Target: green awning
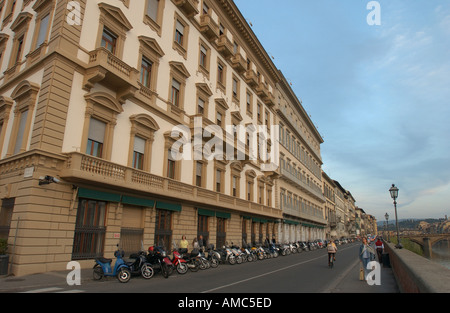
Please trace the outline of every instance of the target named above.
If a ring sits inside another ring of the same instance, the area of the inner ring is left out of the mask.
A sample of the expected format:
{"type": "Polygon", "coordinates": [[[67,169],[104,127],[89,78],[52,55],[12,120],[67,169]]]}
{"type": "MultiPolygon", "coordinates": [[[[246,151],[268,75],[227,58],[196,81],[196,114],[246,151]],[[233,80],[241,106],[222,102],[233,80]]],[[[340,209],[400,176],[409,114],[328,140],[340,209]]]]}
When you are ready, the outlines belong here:
{"type": "Polygon", "coordinates": [[[153,207],[155,202],[154,200],[147,199],[143,198],[139,198],[130,196],[124,196],[126,195],[122,196],[122,203],[125,204],[140,206],[147,207],[153,207]]]}
{"type": "Polygon", "coordinates": [[[80,198],[84,198],[102,201],[115,202],[120,202],[121,198],[121,195],[119,194],[110,193],[101,191],[84,188],[79,188],[78,191],[78,197],[80,198]]]}
{"type": "Polygon", "coordinates": [[[160,201],[157,201],[156,204],[156,208],[159,209],[163,209],[171,211],[180,212],[181,212],[182,208],[181,204],[176,204],[168,203],[160,201]]]}
{"type": "Polygon", "coordinates": [[[213,217],[216,215],[216,212],[209,210],[198,208],[198,215],[213,217]]]}
{"type": "Polygon", "coordinates": [[[227,219],[231,219],[231,215],[230,213],[218,212],[214,212],[216,213],[216,217],[227,219]]]}

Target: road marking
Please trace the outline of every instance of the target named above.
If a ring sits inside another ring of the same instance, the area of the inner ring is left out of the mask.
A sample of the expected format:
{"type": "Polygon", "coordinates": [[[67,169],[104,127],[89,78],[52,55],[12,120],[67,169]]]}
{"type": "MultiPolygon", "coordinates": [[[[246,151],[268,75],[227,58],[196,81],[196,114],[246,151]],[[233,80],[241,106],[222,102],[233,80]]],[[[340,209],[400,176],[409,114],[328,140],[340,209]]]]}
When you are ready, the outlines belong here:
{"type": "MultiPolygon", "coordinates": [[[[328,257],[328,255],[321,255],[321,256],[305,261],[298,263],[282,268],[269,272],[246,279],[240,281],[225,285],[221,286],[205,291],[204,291],[200,293],[208,293],[212,292],[232,286],[249,281],[260,278],[266,276],[295,267],[301,265],[323,258],[328,257]]],[[[350,248],[352,247],[347,247],[343,249],[340,251],[345,250],[350,248]]]]}
{"type": "Polygon", "coordinates": [[[40,293],[53,292],[63,290],[62,288],[55,287],[51,287],[49,288],[45,288],[33,290],[27,291],[22,293],[40,293]]]}
{"type": "Polygon", "coordinates": [[[86,292],[82,290],[78,290],[74,289],[75,290],[69,290],[58,292],[56,293],[82,293],[86,292]]]}

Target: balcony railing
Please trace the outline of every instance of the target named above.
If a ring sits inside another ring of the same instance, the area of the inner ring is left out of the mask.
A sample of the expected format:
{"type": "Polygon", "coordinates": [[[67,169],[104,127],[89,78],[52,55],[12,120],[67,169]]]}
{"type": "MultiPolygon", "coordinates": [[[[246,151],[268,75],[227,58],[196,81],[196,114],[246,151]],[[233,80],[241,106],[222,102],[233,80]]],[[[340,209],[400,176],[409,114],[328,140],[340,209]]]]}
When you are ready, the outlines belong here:
{"type": "Polygon", "coordinates": [[[282,168],[280,168],[281,175],[293,182],[303,190],[309,194],[316,197],[317,198],[321,201],[324,202],[326,201],[324,197],[320,188],[313,184],[309,185],[298,178],[297,177],[286,170],[282,168]]]}
{"type": "Polygon", "coordinates": [[[169,197],[178,201],[187,201],[205,205],[211,205],[235,211],[262,216],[274,219],[282,219],[282,210],[227,195],[174,180],[168,178],[155,175],[132,168],[116,164],[112,162],[76,152],[72,152],[67,155],[67,160],[60,176],[63,180],[77,182],[88,182],[91,184],[101,184],[105,187],[127,188],[136,192],[148,193],[148,197],[160,196],[165,198],[169,197]]]}
{"type": "Polygon", "coordinates": [[[210,15],[206,14],[205,14],[200,17],[200,31],[212,42],[213,42],[219,38],[219,27],[216,22],[212,19],[210,15]]]}
{"type": "Polygon", "coordinates": [[[84,88],[89,90],[91,88],[97,83],[101,83],[117,91],[119,95],[124,95],[128,96],[140,88],[137,83],[139,72],[138,70],[130,66],[126,63],[103,47],[101,47],[89,52],[89,62],[88,64],[84,82],[84,88]]]}
{"type": "Polygon", "coordinates": [[[198,14],[199,12],[198,7],[199,1],[197,0],[172,0],[173,3],[188,17],[192,17],[198,14]]]}
{"type": "Polygon", "coordinates": [[[221,35],[217,41],[217,50],[226,58],[230,58],[234,53],[234,49],[233,44],[224,33],[223,35],[221,35]]]}

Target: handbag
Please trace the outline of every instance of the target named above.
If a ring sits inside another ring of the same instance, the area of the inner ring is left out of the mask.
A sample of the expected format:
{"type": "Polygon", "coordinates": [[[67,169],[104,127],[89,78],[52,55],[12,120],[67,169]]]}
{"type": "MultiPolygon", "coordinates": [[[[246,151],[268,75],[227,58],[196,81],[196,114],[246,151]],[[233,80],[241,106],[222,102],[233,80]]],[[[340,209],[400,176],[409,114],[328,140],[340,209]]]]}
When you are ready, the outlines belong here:
{"type": "Polygon", "coordinates": [[[360,263],[359,279],[361,281],[363,281],[365,279],[364,276],[364,269],[362,263],[360,263]]]}

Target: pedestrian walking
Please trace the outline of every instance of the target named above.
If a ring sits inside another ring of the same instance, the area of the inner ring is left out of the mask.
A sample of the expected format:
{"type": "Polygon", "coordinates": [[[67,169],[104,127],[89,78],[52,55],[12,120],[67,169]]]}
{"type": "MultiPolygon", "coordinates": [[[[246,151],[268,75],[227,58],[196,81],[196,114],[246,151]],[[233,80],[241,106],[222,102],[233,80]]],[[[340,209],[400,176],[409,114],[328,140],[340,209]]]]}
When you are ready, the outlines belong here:
{"type": "Polygon", "coordinates": [[[382,263],[382,256],[384,249],[384,245],[380,237],[379,236],[375,244],[376,248],[377,255],[378,257],[379,263],[382,263]]]}
{"type": "Polygon", "coordinates": [[[360,276],[360,280],[361,280],[365,280],[367,276],[368,272],[367,266],[369,262],[373,260],[375,257],[375,252],[374,250],[369,244],[366,237],[362,237],[362,243],[359,250],[359,257],[361,264],[362,268],[363,278],[361,279],[361,274],[360,276]]]}

